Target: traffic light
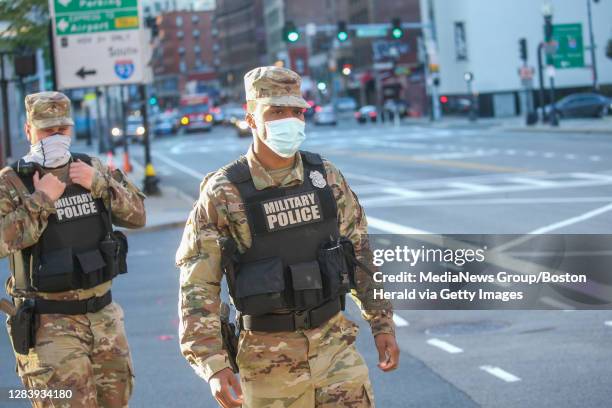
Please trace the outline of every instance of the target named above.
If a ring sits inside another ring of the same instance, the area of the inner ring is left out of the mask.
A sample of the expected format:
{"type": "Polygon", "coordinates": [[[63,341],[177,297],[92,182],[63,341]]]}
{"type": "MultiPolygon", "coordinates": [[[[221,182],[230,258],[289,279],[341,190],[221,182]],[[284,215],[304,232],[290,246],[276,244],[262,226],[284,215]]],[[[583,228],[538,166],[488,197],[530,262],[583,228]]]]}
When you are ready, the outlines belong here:
{"type": "Polygon", "coordinates": [[[342,21],[339,21],[338,24],[337,37],[339,41],[343,42],[347,40],[349,36],[346,22],[342,21]]]}
{"type": "Polygon", "coordinates": [[[153,95],[149,99],[149,105],[153,106],[157,105],[158,101],[157,97],[153,95]]]}
{"type": "Polygon", "coordinates": [[[145,26],[150,29],[151,29],[151,37],[154,38],[158,36],[159,32],[159,26],[158,26],[156,17],[150,16],[149,16],[145,18],[145,26]]]}
{"type": "Polygon", "coordinates": [[[295,25],[292,21],[289,21],[285,23],[283,30],[283,40],[286,42],[294,43],[298,41],[300,36],[298,30],[295,25]]]}
{"type": "Polygon", "coordinates": [[[544,17],[545,21],[544,34],[545,32],[545,41],[549,43],[552,39],[553,28],[552,21],[552,15],[548,15],[544,17]]]}
{"type": "Polygon", "coordinates": [[[527,61],[527,41],[525,38],[521,38],[519,41],[519,47],[520,59],[523,61],[527,61]]]}
{"type": "Polygon", "coordinates": [[[348,76],[351,74],[352,70],[352,64],[348,63],[344,63],[346,64],[343,64],[342,73],[343,75],[348,76]]]}
{"type": "Polygon", "coordinates": [[[612,59],[612,39],[611,37],[608,41],[606,52],[607,57],[611,59],[612,59]]]}
{"type": "Polygon", "coordinates": [[[392,24],[391,35],[393,39],[399,39],[403,37],[404,33],[404,31],[401,24],[401,20],[399,18],[395,18],[392,20],[392,24]]]}

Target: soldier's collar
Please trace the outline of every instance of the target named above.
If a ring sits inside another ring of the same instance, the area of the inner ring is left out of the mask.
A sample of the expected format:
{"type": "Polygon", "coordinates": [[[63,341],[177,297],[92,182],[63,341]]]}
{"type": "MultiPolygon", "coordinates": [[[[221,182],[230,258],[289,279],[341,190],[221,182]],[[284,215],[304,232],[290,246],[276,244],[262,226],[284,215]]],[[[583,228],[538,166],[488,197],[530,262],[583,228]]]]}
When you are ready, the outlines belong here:
{"type": "MultiPolygon", "coordinates": [[[[252,145],[251,145],[246,155],[249,168],[254,185],[257,190],[263,190],[263,189],[276,186],[274,180],[267,169],[258,161],[252,149],[252,145]]],[[[286,177],[282,180],[281,185],[283,187],[295,184],[301,184],[304,179],[303,163],[300,154],[297,154],[295,163],[293,168],[286,177]]]]}

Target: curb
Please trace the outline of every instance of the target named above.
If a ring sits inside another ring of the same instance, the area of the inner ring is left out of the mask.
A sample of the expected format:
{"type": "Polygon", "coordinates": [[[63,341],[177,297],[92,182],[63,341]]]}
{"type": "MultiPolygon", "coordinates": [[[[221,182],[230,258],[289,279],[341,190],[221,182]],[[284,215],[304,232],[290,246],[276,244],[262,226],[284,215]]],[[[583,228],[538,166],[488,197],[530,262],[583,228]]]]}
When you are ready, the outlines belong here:
{"type": "Polygon", "coordinates": [[[612,135],[612,129],[576,128],[560,128],[556,129],[551,127],[549,128],[529,128],[519,127],[517,128],[502,128],[499,130],[506,132],[512,132],[535,133],[575,133],[598,134],[608,134],[612,135]]]}

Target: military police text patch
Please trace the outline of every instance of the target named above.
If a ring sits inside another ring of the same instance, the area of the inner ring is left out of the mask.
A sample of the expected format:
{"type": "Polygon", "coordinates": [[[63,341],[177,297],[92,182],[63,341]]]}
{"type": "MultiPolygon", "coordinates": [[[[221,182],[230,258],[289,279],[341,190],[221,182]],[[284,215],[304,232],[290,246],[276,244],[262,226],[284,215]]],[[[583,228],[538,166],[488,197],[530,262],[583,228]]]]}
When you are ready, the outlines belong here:
{"type": "Polygon", "coordinates": [[[97,214],[99,211],[96,202],[91,193],[83,193],[67,196],[63,196],[54,203],[55,204],[57,221],[60,222],[65,222],[97,214]]]}
{"type": "Polygon", "coordinates": [[[294,195],[261,202],[263,213],[266,219],[266,227],[269,232],[282,229],[295,227],[297,226],[320,221],[323,219],[319,198],[315,192],[308,192],[294,195]]]}

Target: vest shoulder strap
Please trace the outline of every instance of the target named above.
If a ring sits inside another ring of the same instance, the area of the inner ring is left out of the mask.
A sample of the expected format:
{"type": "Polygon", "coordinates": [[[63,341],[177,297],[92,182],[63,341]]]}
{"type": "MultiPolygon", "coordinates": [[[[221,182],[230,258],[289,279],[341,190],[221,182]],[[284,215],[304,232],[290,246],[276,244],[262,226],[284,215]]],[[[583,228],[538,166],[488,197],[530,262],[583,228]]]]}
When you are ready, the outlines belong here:
{"type": "Polygon", "coordinates": [[[303,160],[310,164],[314,166],[319,166],[323,165],[323,161],[321,156],[319,154],[307,151],[300,151],[301,156],[303,160]]]}
{"type": "Polygon", "coordinates": [[[89,155],[82,153],[75,153],[71,152],[71,155],[74,161],[79,160],[89,165],[91,165],[92,161],[91,157],[89,155]]]}
{"type": "Polygon", "coordinates": [[[220,170],[223,174],[225,174],[229,181],[235,184],[243,183],[251,179],[251,176],[247,161],[245,156],[241,156],[240,158],[229,164],[222,167],[220,170]]]}

